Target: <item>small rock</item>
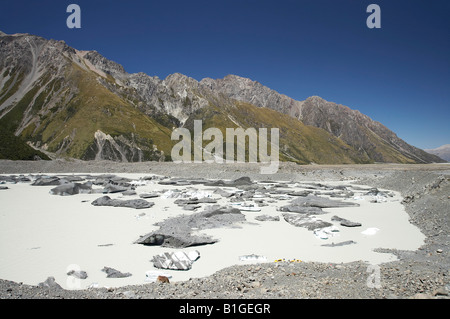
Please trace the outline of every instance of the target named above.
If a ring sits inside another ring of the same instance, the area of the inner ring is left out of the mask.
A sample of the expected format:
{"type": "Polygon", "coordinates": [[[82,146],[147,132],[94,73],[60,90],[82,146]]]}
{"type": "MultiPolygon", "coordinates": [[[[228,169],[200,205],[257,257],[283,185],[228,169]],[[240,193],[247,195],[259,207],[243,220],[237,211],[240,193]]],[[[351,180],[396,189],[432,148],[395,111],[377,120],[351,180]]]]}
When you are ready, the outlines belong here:
{"type": "Polygon", "coordinates": [[[157,278],[157,282],[160,283],[170,283],[169,278],[165,276],[158,276],[157,278]]]}
{"type": "Polygon", "coordinates": [[[433,291],[433,296],[448,296],[449,293],[448,292],[445,288],[446,287],[441,287],[433,291]]]}
{"type": "Polygon", "coordinates": [[[254,281],[256,282],[252,282],[250,286],[252,287],[250,288],[257,288],[261,287],[261,283],[258,281],[254,281]]]}
{"type": "Polygon", "coordinates": [[[441,249],[437,249],[436,251],[437,253],[441,253],[444,251],[441,249]]]}

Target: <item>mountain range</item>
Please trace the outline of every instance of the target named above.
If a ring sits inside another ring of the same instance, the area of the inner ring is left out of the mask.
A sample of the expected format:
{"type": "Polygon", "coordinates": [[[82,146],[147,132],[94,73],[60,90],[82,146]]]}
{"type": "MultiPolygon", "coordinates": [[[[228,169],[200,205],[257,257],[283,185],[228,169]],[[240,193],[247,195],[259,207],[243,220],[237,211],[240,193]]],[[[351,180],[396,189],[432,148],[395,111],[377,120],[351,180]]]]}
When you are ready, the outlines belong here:
{"type": "MultiPolygon", "coordinates": [[[[7,140],[22,141],[24,147],[35,152],[41,158],[71,157],[86,160],[141,161],[170,161],[171,148],[178,142],[170,139],[174,128],[183,127],[193,130],[193,121],[199,119],[203,121],[203,128],[216,127],[225,132],[225,128],[280,128],[280,159],[305,164],[339,164],[383,162],[388,163],[421,163],[444,162],[441,158],[410,145],[398,137],[394,132],[363,114],[346,106],[327,101],[317,96],[310,97],[303,101],[298,101],[277,92],[255,81],[234,75],[229,75],[222,79],[205,78],[201,82],[180,73],[171,74],[164,79],[142,73],[130,74],[119,64],[107,59],[96,51],[80,51],[69,46],[63,41],[49,40],[31,34],[16,34],[9,35],[0,31],[0,135],[7,140]]],[[[0,158],[11,153],[4,144],[0,149],[0,158]]]]}
{"type": "Polygon", "coordinates": [[[438,156],[444,160],[450,162],[450,144],[446,144],[434,149],[425,149],[425,151],[431,154],[438,156]]]}

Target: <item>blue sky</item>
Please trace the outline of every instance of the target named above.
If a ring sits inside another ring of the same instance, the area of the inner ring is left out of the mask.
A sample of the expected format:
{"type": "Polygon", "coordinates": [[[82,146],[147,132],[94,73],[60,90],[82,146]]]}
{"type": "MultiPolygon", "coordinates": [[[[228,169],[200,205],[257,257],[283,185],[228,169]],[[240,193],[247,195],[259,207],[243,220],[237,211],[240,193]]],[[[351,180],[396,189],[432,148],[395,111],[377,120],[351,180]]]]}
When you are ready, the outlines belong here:
{"type": "Polygon", "coordinates": [[[316,94],[327,100],[346,105],[361,112],[382,123],[407,142],[421,148],[433,148],[450,143],[450,1],[446,0],[309,0],[305,1],[223,0],[158,1],[144,0],[117,1],[111,0],[51,0],[32,1],[2,1],[0,16],[0,30],[7,33],[30,33],[67,42],[70,46],[82,50],[96,50],[108,58],[122,64],[128,72],[143,72],[163,78],[172,73],[179,72],[199,80],[205,77],[220,78],[232,74],[248,77],[297,100],[302,100],[316,94]],[[66,8],[71,2],[81,6],[81,29],[68,29],[66,25],[66,8]],[[366,8],[373,2],[381,7],[381,29],[368,29],[366,8]]]}

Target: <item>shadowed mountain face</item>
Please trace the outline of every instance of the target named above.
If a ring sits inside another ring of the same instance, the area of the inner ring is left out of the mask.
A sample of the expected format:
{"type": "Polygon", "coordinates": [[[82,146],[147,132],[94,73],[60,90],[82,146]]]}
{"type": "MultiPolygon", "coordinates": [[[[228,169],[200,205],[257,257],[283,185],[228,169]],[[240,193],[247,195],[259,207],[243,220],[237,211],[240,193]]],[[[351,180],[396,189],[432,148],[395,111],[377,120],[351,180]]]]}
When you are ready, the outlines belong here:
{"type": "Polygon", "coordinates": [[[225,134],[225,128],[280,128],[280,159],[306,164],[311,163],[327,164],[384,162],[415,163],[442,162],[440,158],[409,145],[381,124],[354,110],[316,97],[309,98],[305,101],[296,101],[251,80],[232,75],[216,80],[206,78],[200,82],[181,74],[172,74],[163,80],[142,73],[128,74],[122,66],[105,58],[96,51],[79,51],[68,46],[62,41],[48,40],[28,34],[7,35],[0,32],[0,124],[4,130],[53,157],[72,157],[87,160],[141,161],[154,160],[170,160],[171,149],[177,141],[171,141],[171,133],[174,128],[182,126],[192,129],[193,119],[203,119],[203,128],[217,127],[225,134]]]}

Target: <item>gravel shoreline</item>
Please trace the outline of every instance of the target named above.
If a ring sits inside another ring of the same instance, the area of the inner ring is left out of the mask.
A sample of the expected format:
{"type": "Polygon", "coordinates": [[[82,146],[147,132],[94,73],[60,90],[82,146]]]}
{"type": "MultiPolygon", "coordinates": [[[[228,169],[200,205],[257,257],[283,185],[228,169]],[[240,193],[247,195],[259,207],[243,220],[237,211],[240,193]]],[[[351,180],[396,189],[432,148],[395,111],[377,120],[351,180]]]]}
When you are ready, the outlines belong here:
{"type": "Polygon", "coordinates": [[[278,173],[271,175],[260,175],[258,165],[246,164],[185,164],[181,166],[171,163],[130,163],[90,162],[57,160],[29,162],[0,161],[0,174],[59,173],[128,173],[157,174],[175,177],[222,179],[232,179],[247,176],[254,180],[319,181],[357,180],[361,184],[398,191],[404,198],[404,204],[412,224],[416,225],[426,236],[425,244],[418,251],[395,251],[379,249],[378,252],[389,252],[398,256],[398,261],[382,264],[377,270],[363,261],[344,264],[293,262],[268,263],[228,267],[208,277],[173,283],[157,283],[108,289],[104,288],[71,291],[60,289],[31,286],[0,279],[0,299],[7,299],[159,299],[195,299],[199,298],[218,299],[257,299],[340,298],[449,298],[450,288],[450,260],[449,256],[450,242],[450,164],[410,165],[383,164],[375,165],[348,165],[300,166],[290,163],[281,163],[278,173]]]}

